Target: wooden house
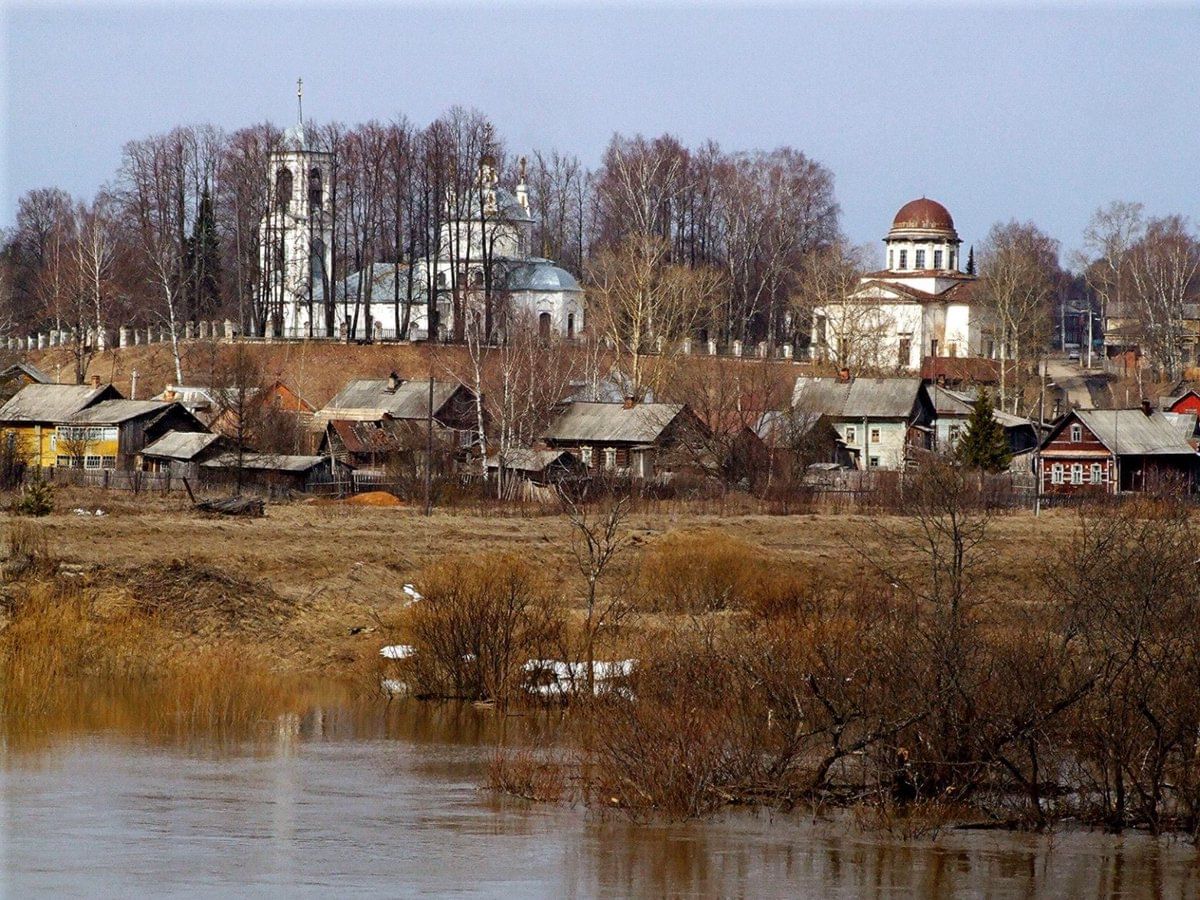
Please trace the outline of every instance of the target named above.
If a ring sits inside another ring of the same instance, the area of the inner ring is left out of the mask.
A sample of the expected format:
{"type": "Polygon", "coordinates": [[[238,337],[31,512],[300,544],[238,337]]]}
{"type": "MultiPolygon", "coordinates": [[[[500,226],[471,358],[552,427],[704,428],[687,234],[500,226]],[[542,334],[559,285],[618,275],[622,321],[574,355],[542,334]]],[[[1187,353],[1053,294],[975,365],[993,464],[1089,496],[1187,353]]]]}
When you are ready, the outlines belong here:
{"type": "Polygon", "coordinates": [[[934,405],[924,384],[916,377],[878,378],[854,378],[844,371],[836,377],[798,377],[794,386],[792,404],[793,413],[826,417],[834,426],[846,448],[857,456],[863,468],[902,469],[913,451],[931,449],[933,444],[934,405]]]}
{"type": "Polygon", "coordinates": [[[0,429],[4,433],[6,441],[20,453],[28,464],[47,468],[55,465],[59,456],[56,429],[84,409],[99,403],[123,398],[121,394],[112,384],[101,385],[97,376],[87,385],[70,385],[31,383],[23,387],[0,408],[0,429]]]}
{"type": "MultiPolygon", "coordinates": [[[[966,431],[977,398],[968,393],[949,389],[939,385],[928,385],[927,389],[935,409],[934,438],[933,449],[945,452],[952,451],[966,431]]],[[[993,409],[992,418],[1003,427],[1011,451],[1014,457],[1029,453],[1038,446],[1040,436],[1033,421],[998,409],[993,409]]]]}
{"type": "Polygon", "coordinates": [[[210,432],[192,432],[170,431],[145,446],[141,453],[141,470],[155,473],[169,473],[172,478],[198,479],[201,463],[231,449],[230,442],[221,435],[210,432]]]}
{"type": "Polygon", "coordinates": [[[144,448],[170,432],[206,432],[205,425],[180,403],[165,403],[151,400],[143,401],[112,399],[93,404],[69,417],[66,421],[56,426],[53,439],[56,467],[93,469],[135,469],[144,448]]]}
{"type": "Polygon", "coordinates": [[[466,451],[476,442],[478,429],[475,392],[458,381],[432,381],[432,397],[430,381],[405,381],[393,372],[387,379],[361,379],[350,382],[328,403],[314,414],[312,428],[319,432],[326,432],[329,423],[336,420],[378,422],[388,419],[399,422],[424,423],[432,416],[435,423],[452,434],[457,450],[466,451]]]}
{"type": "Polygon", "coordinates": [[[399,482],[417,477],[424,473],[430,451],[430,430],[432,430],[432,468],[435,473],[443,473],[453,470],[459,446],[458,433],[435,421],[431,424],[426,420],[396,420],[386,415],[380,420],[357,420],[335,419],[328,421],[318,449],[318,455],[328,456],[333,462],[352,471],[355,483],[361,486],[383,482],[399,482]]]}
{"type": "Polygon", "coordinates": [[[5,402],[13,396],[24,387],[30,384],[51,384],[51,379],[33,364],[26,362],[17,362],[0,371],[0,402],[5,402]]]}
{"type": "Polygon", "coordinates": [[[1095,410],[1074,410],[1063,417],[1051,428],[1039,450],[1040,491],[1050,494],[1069,494],[1087,491],[1109,493],[1154,490],[1176,486],[1195,487],[1200,456],[1184,437],[1178,424],[1163,414],[1152,411],[1147,403],[1140,409],[1095,410]]]}
{"type": "Polygon", "coordinates": [[[485,470],[489,475],[497,475],[502,471],[539,485],[551,485],[586,475],[586,469],[572,453],[563,449],[535,449],[523,448],[510,451],[502,456],[498,453],[488,456],[484,462],[485,470]]]}
{"type": "Polygon", "coordinates": [[[214,489],[233,490],[237,488],[240,473],[241,491],[271,494],[291,492],[306,492],[318,486],[328,484],[335,479],[335,472],[340,476],[340,467],[327,456],[243,453],[240,459],[236,451],[227,451],[200,463],[198,469],[200,486],[214,489]]]}
{"type": "Polygon", "coordinates": [[[570,450],[588,473],[647,479],[693,467],[698,453],[704,453],[703,442],[696,439],[703,435],[706,427],[686,405],[666,403],[613,403],[576,401],[568,403],[546,431],[545,442],[550,448],[570,450]]]}

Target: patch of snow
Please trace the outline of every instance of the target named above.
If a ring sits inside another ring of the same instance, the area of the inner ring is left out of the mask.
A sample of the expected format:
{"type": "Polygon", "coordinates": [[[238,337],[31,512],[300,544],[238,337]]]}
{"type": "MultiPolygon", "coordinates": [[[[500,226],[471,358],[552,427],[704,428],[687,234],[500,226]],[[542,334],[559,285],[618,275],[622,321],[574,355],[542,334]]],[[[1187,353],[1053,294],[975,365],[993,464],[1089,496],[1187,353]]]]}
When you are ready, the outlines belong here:
{"type": "Polygon", "coordinates": [[[400,660],[410,658],[415,652],[415,648],[410,645],[401,644],[399,645],[391,645],[383,647],[380,651],[380,655],[387,659],[400,660]]]}

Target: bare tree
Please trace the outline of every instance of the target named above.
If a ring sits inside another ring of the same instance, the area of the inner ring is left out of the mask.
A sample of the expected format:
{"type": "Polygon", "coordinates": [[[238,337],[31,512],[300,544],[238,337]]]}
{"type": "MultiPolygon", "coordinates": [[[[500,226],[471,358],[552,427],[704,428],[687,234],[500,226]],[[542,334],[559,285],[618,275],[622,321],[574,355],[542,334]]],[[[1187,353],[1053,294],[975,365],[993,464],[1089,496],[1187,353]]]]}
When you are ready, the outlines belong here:
{"type": "Polygon", "coordinates": [[[1129,296],[1137,313],[1137,332],[1155,367],[1168,379],[1179,378],[1187,362],[1185,348],[1200,341],[1200,336],[1188,329],[1186,322],[1200,320],[1200,243],[1181,216],[1171,216],[1147,221],[1144,235],[1128,251],[1129,296]]]}

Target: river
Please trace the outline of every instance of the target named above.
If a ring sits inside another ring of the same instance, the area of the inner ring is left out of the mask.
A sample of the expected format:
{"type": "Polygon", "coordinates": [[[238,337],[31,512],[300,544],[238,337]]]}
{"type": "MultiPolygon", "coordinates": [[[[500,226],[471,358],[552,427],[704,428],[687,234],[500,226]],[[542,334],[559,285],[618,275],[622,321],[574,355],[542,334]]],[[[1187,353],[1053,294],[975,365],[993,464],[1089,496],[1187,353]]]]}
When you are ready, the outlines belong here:
{"type": "Polygon", "coordinates": [[[1187,842],[1066,830],[1050,837],[989,832],[958,832],[907,842],[805,814],[735,812],[697,824],[635,824],[618,815],[497,798],[478,787],[495,741],[522,742],[552,740],[551,724],[532,718],[499,720],[491,711],[404,701],[384,706],[334,706],[283,719],[266,737],[239,741],[194,735],[178,740],[149,739],[129,727],[59,732],[40,741],[5,744],[0,772],[0,891],[6,896],[286,895],[356,896],[473,895],[495,897],[693,896],[804,897],[1194,897],[1200,895],[1198,855],[1187,842]]]}

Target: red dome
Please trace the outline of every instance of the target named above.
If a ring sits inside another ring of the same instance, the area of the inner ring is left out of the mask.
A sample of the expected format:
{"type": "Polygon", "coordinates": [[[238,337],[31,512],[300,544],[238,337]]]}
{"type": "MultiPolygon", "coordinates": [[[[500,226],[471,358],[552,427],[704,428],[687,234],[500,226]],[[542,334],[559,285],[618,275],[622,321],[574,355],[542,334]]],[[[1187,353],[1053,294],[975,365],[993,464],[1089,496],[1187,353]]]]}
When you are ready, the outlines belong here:
{"type": "Polygon", "coordinates": [[[919,198],[911,201],[902,206],[894,218],[892,230],[911,229],[955,231],[953,220],[947,209],[939,202],[925,198],[919,198]]]}

